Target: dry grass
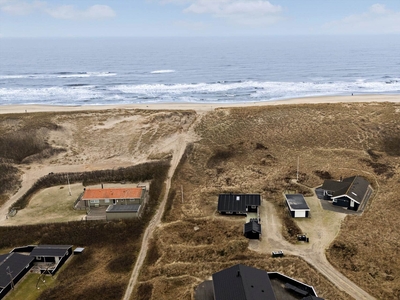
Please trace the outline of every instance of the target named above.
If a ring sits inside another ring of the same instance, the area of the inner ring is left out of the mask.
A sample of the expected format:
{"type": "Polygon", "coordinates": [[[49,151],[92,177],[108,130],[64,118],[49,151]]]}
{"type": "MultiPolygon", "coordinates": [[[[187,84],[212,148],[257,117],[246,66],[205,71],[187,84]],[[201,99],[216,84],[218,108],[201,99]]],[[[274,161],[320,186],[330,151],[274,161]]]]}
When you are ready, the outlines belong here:
{"type": "MultiPolygon", "coordinates": [[[[395,195],[396,185],[400,182],[399,167],[400,159],[394,145],[400,135],[398,104],[326,104],[236,109],[220,109],[205,116],[195,130],[202,139],[194,145],[192,150],[174,178],[169,200],[170,208],[164,217],[165,226],[157,232],[157,240],[159,257],[147,270],[139,279],[150,293],[149,299],[156,299],[160,292],[170,288],[172,293],[188,299],[193,287],[224,266],[240,262],[252,265],[258,264],[261,257],[247,249],[247,241],[241,237],[242,218],[221,218],[216,214],[217,194],[226,192],[261,193],[264,199],[274,203],[284,222],[283,233],[288,239],[293,238],[293,231],[300,230],[288,217],[282,202],[282,191],[289,190],[309,195],[309,190],[292,185],[289,180],[296,177],[297,158],[300,157],[300,182],[310,186],[322,184],[324,178],[338,178],[342,176],[361,175],[369,179],[379,191],[363,215],[347,217],[343,223],[341,233],[336,242],[339,246],[333,246],[328,255],[333,264],[361,287],[378,298],[397,299],[399,291],[400,266],[399,257],[399,230],[400,222],[395,214],[389,211],[399,203],[399,198],[395,195]],[[173,286],[179,279],[189,281],[185,287],[173,286]],[[193,230],[195,224],[201,228],[198,233],[193,230]],[[357,254],[348,258],[347,251],[357,254]],[[351,249],[341,248],[342,242],[351,249]],[[179,278],[186,273],[192,277],[179,278]]],[[[278,262],[263,257],[266,270],[279,270],[288,275],[314,285],[319,295],[329,299],[339,299],[345,296],[308,266],[303,268],[314,275],[304,279],[296,271],[297,264],[304,263],[295,258],[287,258],[294,267],[282,266],[278,262]]],[[[329,223],[330,216],[321,220],[329,223]]],[[[306,225],[303,230],[310,230],[306,225]]]]}
{"type": "MultiPolygon", "coordinates": [[[[261,193],[264,199],[274,204],[283,219],[285,212],[282,203],[282,191],[291,190],[307,194],[307,190],[292,185],[289,178],[295,178],[297,158],[300,157],[300,181],[308,186],[316,186],[322,183],[324,178],[357,175],[365,176],[373,183],[376,193],[363,216],[349,216],[343,221],[340,234],[328,252],[328,259],[342,272],[361,287],[379,299],[398,299],[400,295],[400,243],[400,222],[395,212],[400,200],[396,192],[400,181],[400,124],[400,106],[392,103],[351,103],[345,104],[322,104],[231,109],[221,109],[204,115],[195,131],[202,139],[193,145],[174,176],[168,204],[170,208],[164,216],[164,225],[157,229],[146,266],[142,270],[133,299],[191,299],[195,286],[215,272],[237,263],[278,271],[314,286],[319,295],[327,299],[345,299],[349,298],[301,259],[291,256],[275,260],[248,249],[248,241],[242,237],[243,217],[222,218],[216,213],[217,195],[224,192],[261,193]],[[201,229],[195,232],[195,225],[201,229]]],[[[46,138],[53,147],[67,148],[67,153],[60,153],[47,162],[70,164],[89,164],[103,160],[122,162],[138,158],[159,158],[170,151],[171,137],[178,131],[185,131],[195,118],[195,112],[164,112],[115,110],[109,111],[38,114],[45,121],[30,119],[1,115],[0,133],[24,127],[28,120],[32,126],[58,123],[62,130],[49,130],[46,138]]],[[[65,278],[73,278],[78,284],[74,297],[85,299],[85,295],[97,297],[105,290],[119,291],[113,297],[118,299],[125,287],[127,275],[117,273],[124,263],[135,258],[123,256],[109,245],[101,245],[98,257],[81,257],[88,262],[78,261],[72,264],[80,273],[69,274],[71,269],[66,269],[65,278]],[[106,260],[107,266],[98,265],[101,259],[106,260]],[[110,250],[119,255],[109,257],[110,250]],[[97,281],[88,283],[89,276],[97,281]],[[114,283],[119,286],[108,286],[114,283]]],[[[288,221],[283,228],[283,234],[289,238],[288,232],[293,224],[288,221]]],[[[43,231],[48,239],[57,240],[50,228],[43,231]]],[[[66,291],[70,282],[66,280],[59,290],[66,291]]],[[[136,251],[139,244],[129,244],[136,251]]],[[[112,297],[105,293],[104,300],[112,297]]],[[[73,238],[79,240],[81,233],[73,238]]],[[[132,232],[130,227],[125,232],[132,232]]]]}
{"type": "Polygon", "coordinates": [[[9,218],[7,225],[22,225],[71,221],[80,220],[86,215],[85,211],[74,210],[73,206],[75,201],[82,192],[84,187],[80,184],[71,184],[71,197],[69,194],[69,189],[67,185],[60,186],[56,186],[42,190],[36,193],[29,202],[28,206],[20,211],[13,217],[9,218]]]}

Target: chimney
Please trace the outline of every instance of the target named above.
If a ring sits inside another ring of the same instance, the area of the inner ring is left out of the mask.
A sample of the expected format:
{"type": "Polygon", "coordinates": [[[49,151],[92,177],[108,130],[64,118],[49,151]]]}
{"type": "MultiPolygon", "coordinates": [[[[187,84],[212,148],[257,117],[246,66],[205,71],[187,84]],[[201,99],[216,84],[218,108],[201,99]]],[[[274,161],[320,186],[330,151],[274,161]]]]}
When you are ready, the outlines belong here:
{"type": "Polygon", "coordinates": [[[237,273],[237,277],[240,277],[240,270],[238,270],[237,273]]]}
{"type": "Polygon", "coordinates": [[[103,190],[103,183],[101,183],[101,187],[103,190]]]}
{"type": "Polygon", "coordinates": [[[341,175],[339,180],[341,183],[343,179],[341,175]]]}

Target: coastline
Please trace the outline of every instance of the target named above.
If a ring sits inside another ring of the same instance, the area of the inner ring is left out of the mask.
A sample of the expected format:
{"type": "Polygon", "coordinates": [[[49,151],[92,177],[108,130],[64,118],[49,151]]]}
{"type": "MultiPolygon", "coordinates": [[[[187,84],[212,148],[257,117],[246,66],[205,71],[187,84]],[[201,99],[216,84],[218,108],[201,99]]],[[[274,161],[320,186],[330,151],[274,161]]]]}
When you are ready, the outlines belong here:
{"type": "Polygon", "coordinates": [[[369,95],[339,96],[324,96],[297,98],[289,99],[258,102],[226,103],[152,103],[130,104],[100,105],[69,106],[53,105],[21,104],[23,105],[0,105],[0,114],[12,114],[21,113],[44,112],[91,111],[101,110],[120,109],[137,109],[160,110],[193,110],[201,112],[211,111],[218,108],[253,107],[277,105],[310,104],[333,103],[350,103],[373,102],[381,103],[386,102],[391,102],[400,103],[400,95],[396,94],[378,94],[374,95],[368,94],[369,95]]]}

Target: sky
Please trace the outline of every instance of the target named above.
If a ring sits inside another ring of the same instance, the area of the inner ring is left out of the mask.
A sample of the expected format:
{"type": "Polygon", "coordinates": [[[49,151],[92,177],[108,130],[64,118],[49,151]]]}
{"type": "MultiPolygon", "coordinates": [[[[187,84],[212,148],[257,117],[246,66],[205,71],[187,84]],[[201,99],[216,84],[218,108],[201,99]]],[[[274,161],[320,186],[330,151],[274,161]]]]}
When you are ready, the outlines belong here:
{"type": "Polygon", "coordinates": [[[0,0],[0,37],[129,37],[214,36],[256,36],[279,35],[315,35],[360,34],[367,35],[400,34],[400,0],[232,0],[114,0],[110,1],[98,0],[0,0]]]}

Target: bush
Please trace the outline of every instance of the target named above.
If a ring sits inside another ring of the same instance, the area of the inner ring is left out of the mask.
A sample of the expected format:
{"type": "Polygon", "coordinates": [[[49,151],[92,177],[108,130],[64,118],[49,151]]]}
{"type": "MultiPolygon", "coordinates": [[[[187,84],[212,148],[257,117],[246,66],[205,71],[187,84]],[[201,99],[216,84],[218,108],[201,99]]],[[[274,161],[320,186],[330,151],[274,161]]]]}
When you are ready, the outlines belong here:
{"type": "Polygon", "coordinates": [[[0,163],[0,195],[9,192],[13,191],[19,184],[20,182],[19,174],[19,170],[15,167],[10,164],[6,163],[0,163]]]}
{"type": "Polygon", "coordinates": [[[35,131],[29,131],[25,132],[16,132],[0,137],[0,157],[11,159],[19,164],[24,159],[29,156],[39,153],[45,149],[50,147],[44,140],[43,138],[38,136],[35,131]]]}

